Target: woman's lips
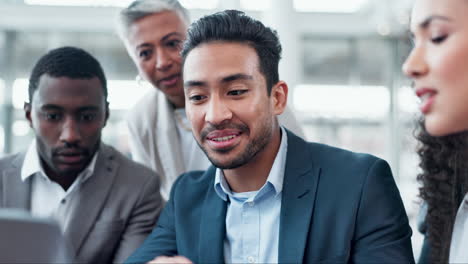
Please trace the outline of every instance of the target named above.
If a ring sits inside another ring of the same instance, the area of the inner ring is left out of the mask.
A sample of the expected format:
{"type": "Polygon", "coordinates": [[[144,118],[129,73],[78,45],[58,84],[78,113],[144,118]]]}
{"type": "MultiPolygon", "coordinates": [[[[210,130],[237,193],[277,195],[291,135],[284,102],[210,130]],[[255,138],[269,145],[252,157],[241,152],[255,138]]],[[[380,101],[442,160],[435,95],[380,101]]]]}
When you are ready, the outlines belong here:
{"type": "Polygon", "coordinates": [[[180,74],[176,74],[169,77],[165,78],[164,78],[158,81],[159,85],[166,86],[172,86],[176,84],[180,78],[180,74]]]}
{"type": "Polygon", "coordinates": [[[428,88],[418,88],[416,91],[416,95],[421,99],[420,110],[423,114],[427,114],[430,111],[433,104],[435,100],[435,97],[437,93],[436,90],[428,88]]]}

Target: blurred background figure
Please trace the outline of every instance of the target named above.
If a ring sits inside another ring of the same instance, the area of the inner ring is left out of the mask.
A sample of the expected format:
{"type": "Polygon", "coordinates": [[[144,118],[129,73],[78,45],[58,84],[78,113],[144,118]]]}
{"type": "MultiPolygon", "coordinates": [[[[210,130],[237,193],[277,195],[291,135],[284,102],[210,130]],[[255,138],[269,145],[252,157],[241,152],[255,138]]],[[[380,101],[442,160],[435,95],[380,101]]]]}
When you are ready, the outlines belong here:
{"type": "MultiPolygon", "coordinates": [[[[136,160],[154,169],[160,177],[162,184],[162,194],[167,198],[173,183],[178,176],[187,171],[206,169],[210,164],[208,160],[193,138],[190,124],[185,112],[185,99],[181,68],[181,58],[179,53],[186,34],[189,23],[188,11],[176,0],[136,0],[120,12],[118,24],[118,32],[126,47],[128,53],[138,69],[138,77],[149,83],[154,88],[141,99],[130,112],[127,119],[130,133],[129,139],[132,157],[136,160]]],[[[303,136],[302,130],[289,109],[280,117],[280,122],[298,135],[303,136]]]]}
{"type": "Polygon", "coordinates": [[[420,109],[423,115],[417,137],[420,143],[418,150],[422,172],[417,176],[422,183],[420,194],[425,202],[423,231],[426,236],[424,253],[419,262],[430,263],[468,263],[468,174],[468,77],[466,73],[468,69],[468,2],[461,0],[416,0],[412,13],[410,29],[414,40],[414,46],[403,67],[404,73],[413,79],[415,93],[421,100],[420,109]]]}
{"type": "MultiPolygon", "coordinates": [[[[329,0],[325,1],[293,0],[180,0],[181,4],[186,8],[192,20],[225,9],[239,9],[277,30],[283,47],[283,56],[280,66],[280,76],[289,82],[289,105],[298,119],[307,140],[328,144],[360,152],[370,153],[389,161],[414,231],[419,210],[418,185],[415,175],[419,172],[416,150],[417,141],[414,137],[415,120],[419,114],[417,98],[411,88],[410,80],[401,73],[401,66],[408,55],[412,45],[407,33],[410,12],[413,0],[329,0]]],[[[102,133],[103,140],[130,156],[129,133],[125,117],[133,106],[140,100],[156,89],[147,80],[135,81],[138,71],[115,31],[115,19],[119,12],[130,5],[130,0],[3,0],[0,3],[0,130],[0,151],[5,154],[19,151],[27,147],[33,134],[23,116],[23,104],[27,99],[26,87],[33,62],[50,49],[66,45],[79,46],[91,52],[99,59],[107,74],[111,115],[102,133]]],[[[423,237],[417,232],[413,233],[414,256],[418,257],[423,237]]]]}

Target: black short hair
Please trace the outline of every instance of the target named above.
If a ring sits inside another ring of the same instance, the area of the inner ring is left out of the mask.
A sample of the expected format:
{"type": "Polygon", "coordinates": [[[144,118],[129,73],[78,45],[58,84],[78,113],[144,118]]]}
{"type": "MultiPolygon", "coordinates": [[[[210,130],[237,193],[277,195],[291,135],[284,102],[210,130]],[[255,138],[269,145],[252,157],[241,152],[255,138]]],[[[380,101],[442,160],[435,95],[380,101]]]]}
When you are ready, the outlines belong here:
{"type": "Polygon", "coordinates": [[[266,26],[259,21],[248,16],[243,12],[236,10],[227,10],[203,17],[191,24],[188,30],[188,35],[181,52],[183,62],[190,51],[201,44],[214,41],[220,41],[244,43],[255,49],[259,59],[259,70],[265,77],[267,85],[268,94],[270,94],[272,88],[279,80],[278,67],[281,56],[281,45],[276,31],[266,26]]]}
{"type": "Polygon", "coordinates": [[[75,47],[61,47],[50,51],[40,58],[34,67],[30,76],[29,83],[29,102],[32,102],[33,95],[38,87],[40,78],[42,75],[47,74],[52,77],[67,77],[73,79],[91,79],[97,77],[100,81],[102,85],[105,100],[107,100],[107,84],[104,72],[99,62],[89,53],[82,49],[75,47]]]}

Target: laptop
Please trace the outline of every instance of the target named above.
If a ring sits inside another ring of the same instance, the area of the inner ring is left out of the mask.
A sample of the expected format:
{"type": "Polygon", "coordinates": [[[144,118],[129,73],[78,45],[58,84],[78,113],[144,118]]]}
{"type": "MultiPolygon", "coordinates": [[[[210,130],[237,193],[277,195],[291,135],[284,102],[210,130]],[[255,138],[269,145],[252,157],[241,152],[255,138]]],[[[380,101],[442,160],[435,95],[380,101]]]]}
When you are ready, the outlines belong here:
{"type": "Polygon", "coordinates": [[[72,263],[69,247],[57,223],[51,220],[44,219],[31,216],[28,212],[15,209],[0,209],[0,263],[72,263]]]}

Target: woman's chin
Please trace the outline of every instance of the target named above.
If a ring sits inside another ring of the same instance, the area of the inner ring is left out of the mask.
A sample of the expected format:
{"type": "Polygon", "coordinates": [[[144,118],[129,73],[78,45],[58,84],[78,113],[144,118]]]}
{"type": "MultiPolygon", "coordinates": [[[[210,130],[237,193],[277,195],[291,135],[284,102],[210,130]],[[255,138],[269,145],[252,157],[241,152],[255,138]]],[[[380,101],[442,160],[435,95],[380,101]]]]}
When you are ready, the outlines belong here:
{"type": "Polygon", "coordinates": [[[429,135],[436,137],[440,137],[447,136],[464,132],[468,131],[468,126],[458,126],[460,125],[455,126],[451,126],[442,122],[433,122],[426,120],[425,122],[425,126],[427,131],[429,135]]]}

